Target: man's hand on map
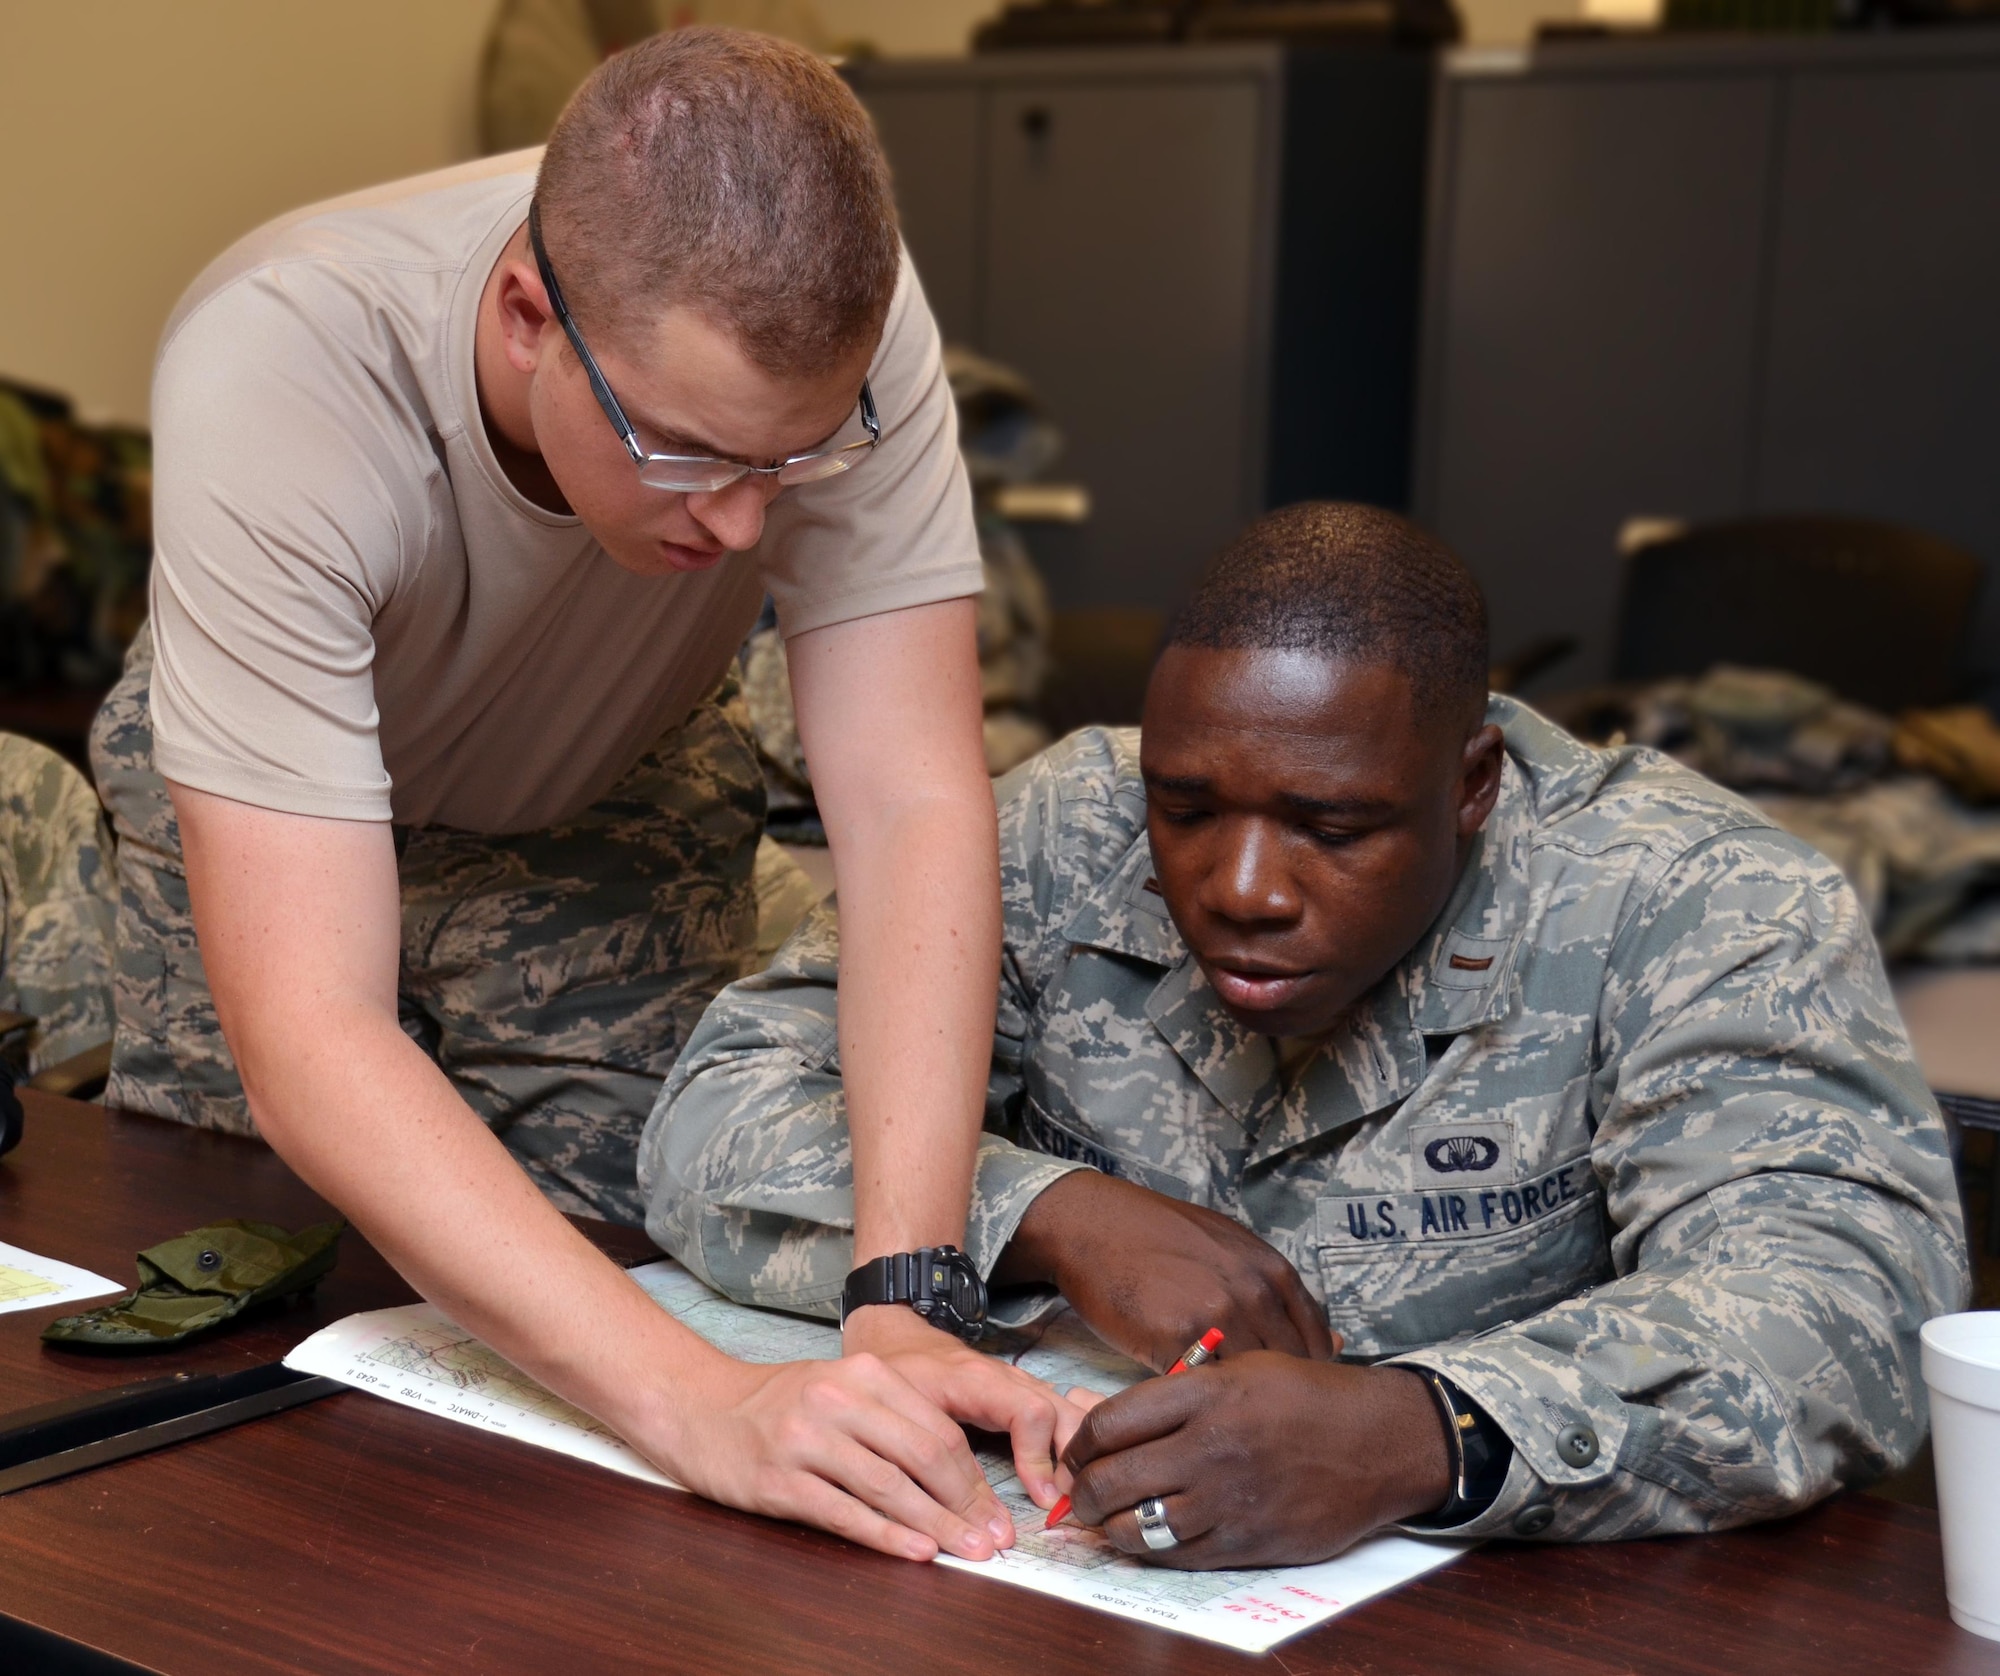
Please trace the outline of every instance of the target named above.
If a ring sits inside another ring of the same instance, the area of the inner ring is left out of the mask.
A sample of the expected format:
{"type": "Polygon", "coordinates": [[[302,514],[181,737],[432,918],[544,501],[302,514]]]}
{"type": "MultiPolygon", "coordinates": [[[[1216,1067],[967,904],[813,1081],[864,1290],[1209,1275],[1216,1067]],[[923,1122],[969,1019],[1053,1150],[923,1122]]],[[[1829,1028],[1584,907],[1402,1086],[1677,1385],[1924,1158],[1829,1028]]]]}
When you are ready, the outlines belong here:
{"type": "Polygon", "coordinates": [[[1318,1360],[1330,1360],[1340,1348],[1319,1306],[1287,1259],[1254,1234],[1226,1216],[1089,1169],[1064,1175],[1034,1199],[993,1274],[997,1284],[1053,1284],[1103,1340],[1155,1370],[1165,1369],[1212,1326],[1225,1333],[1225,1357],[1260,1348],[1318,1360]]]}
{"type": "Polygon", "coordinates": [[[717,1356],[698,1378],[700,1401],[678,1398],[682,1434],[673,1447],[647,1451],[670,1474],[700,1494],[751,1511],[812,1524],[892,1556],[928,1562],[940,1551],[983,1561],[1014,1539],[1011,1522],[954,1421],[882,1358],[864,1354],[828,1361],[752,1364],[717,1356]]]}
{"type": "Polygon", "coordinates": [[[1317,1363],[1266,1352],[1255,1352],[1131,1387],[1092,1409],[1063,1456],[1075,1476],[1075,1518],[1101,1528],[1117,1548],[1158,1565],[1203,1570],[1303,1563],[1329,1558],[1385,1525],[1423,1515],[1443,1504],[1449,1493],[1449,1457],[1437,1407],[1421,1376],[1406,1368],[1317,1363]],[[1133,1508],[1157,1495],[1179,1545],[1158,1553],[1145,1548],[1133,1508]]]}
{"type": "MultiPolygon", "coordinates": [[[[898,1304],[862,1307],[849,1316],[843,1334],[843,1351],[877,1356],[956,1422],[1010,1437],[1017,1477],[1037,1506],[1047,1508],[1058,1498],[1057,1460],[1081,1421],[1084,1407],[1056,1393],[1050,1386],[997,1357],[980,1352],[956,1340],[898,1304]]],[[[1011,1525],[1001,1545],[1012,1543],[1011,1525]]]]}

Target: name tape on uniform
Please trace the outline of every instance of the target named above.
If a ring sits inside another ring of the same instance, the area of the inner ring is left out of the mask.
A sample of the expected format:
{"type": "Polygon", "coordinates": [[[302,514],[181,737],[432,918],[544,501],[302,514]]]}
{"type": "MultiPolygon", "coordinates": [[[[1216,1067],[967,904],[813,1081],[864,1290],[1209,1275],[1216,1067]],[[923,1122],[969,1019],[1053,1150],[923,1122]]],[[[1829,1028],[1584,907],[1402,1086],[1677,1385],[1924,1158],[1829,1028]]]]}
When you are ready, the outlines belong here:
{"type": "Polygon", "coordinates": [[[1587,1157],[1581,1157],[1524,1183],[1339,1198],[1321,1198],[1316,1207],[1318,1243],[1337,1246],[1386,1241],[1473,1239],[1545,1221],[1581,1198],[1593,1196],[1597,1185],[1587,1157]]]}

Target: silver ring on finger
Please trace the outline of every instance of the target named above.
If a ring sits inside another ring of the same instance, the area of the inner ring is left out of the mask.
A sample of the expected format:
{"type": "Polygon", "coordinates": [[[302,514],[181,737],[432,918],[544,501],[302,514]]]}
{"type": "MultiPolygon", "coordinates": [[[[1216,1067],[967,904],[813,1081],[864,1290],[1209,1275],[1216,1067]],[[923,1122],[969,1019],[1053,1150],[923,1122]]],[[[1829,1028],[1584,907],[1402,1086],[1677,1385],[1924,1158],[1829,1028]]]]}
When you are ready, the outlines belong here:
{"type": "Polygon", "coordinates": [[[1177,1546],[1179,1541],[1168,1523],[1164,1501],[1154,1496],[1139,1503],[1135,1512],[1142,1539],[1149,1550],[1157,1552],[1169,1550],[1177,1546]]]}

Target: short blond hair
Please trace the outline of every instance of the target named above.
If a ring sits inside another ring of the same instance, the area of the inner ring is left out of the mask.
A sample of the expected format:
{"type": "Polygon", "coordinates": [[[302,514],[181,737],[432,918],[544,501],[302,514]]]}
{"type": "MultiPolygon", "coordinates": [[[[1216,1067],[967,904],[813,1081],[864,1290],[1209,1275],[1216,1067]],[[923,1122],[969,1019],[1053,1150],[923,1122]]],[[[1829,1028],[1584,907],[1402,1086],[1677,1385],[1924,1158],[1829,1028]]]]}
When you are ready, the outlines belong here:
{"type": "Polygon", "coordinates": [[[825,62],[800,47],[767,36],[721,27],[691,27],[656,35],[604,61],[572,98],[551,136],[538,174],[537,197],[545,240],[571,309],[586,330],[614,337],[645,328],[668,306],[690,306],[732,334],[754,362],[776,375],[814,376],[879,339],[897,283],[900,250],[888,166],[868,117],[850,89],[825,62]]]}

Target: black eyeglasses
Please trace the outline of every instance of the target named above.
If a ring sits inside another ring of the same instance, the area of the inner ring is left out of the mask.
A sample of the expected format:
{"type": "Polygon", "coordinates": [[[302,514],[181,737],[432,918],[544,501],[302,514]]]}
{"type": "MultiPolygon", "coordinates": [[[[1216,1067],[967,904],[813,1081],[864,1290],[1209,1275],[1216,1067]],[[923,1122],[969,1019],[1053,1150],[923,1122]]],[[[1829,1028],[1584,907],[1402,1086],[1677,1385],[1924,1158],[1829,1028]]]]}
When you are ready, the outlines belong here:
{"type": "Polygon", "coordinates": [[[881,427],[869,384],[864,378],[859,397],[859,414],[867,438],[838,448],[790,456],[775,466],[757,466],[711,456],[650,453],[645,450],[572,317],[545,250],[541,234],[538,205],[531,203],[527,222],[531,247],[552,309],[583,366],[596,399],[639,470],[640,481],[653,488],[684,493],[715,492],[750,475],[773,476],[786,487],[820,481],[850,469],[880,442],[881,427]]]}

